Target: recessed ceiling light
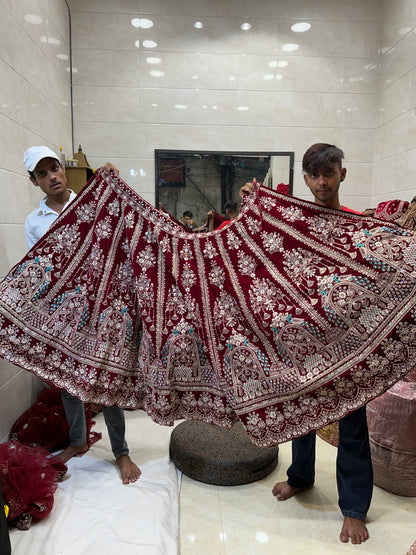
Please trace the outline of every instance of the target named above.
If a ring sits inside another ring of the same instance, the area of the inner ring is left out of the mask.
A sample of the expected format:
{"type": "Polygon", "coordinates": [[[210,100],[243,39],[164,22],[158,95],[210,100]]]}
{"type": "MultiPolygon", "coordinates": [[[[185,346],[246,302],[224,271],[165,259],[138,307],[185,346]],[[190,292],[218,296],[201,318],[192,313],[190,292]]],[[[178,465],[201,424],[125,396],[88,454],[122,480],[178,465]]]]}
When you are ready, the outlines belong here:
{"type": "Polygon", "coordinates": [[[160,58],[156,57],[148,57],[147,59],[146,57],[146,62],[150,64],[156,65],[161,63],[163,61],[160,58]]]}
{"type": "Polygon", "coordinates": [[[248,22],[244,22],[240,27],[243,31],[247,31],[251,29],[252,25],[248,22]]]}
{"type": "Polygon", "coordinates": [[[140,41],[138,40],[137,39],[134,43],[134,44],[136,48],[140,48],[140,41]]]}
{"type": "Polygon", "coordinates": [[[149,72],[151,76],[156,77],[161,77],[165,76],[165,72],[158,70],[152,70],[149,72]]]}
{"type": "Polygon", "coordinates": [[[68,60],[69,58],[68,54],[60,53],[56,55],[58,59],[63,60],[68,60]]]}
{"type": "Polygon", "coordinates": [[[291,29],[293,32],[297,32],[299,33],[308,31],[311,27],[311,24],[307,22],[300,22],[295,24],[294,23],[291,27],[291,29]]]}
{"type": "Polygon", "coordinates": [[[143,47],[148,48],[154,48],[158,46],[158,43],[152,40],[144,40],[142,44],[143,44],[143,47]]]}
{"type": "Polygon", "coordinates": [[[274,74],[264,74],[262,78],[267,81],[273,80],[274,78],[274,74]]]}
{"type": "Polygon", "coordinates": [[[288,66],[288,62],[282,60],[277,63],[277,67],[282,68],[286,67],[288,66]]]}
{"type": "Polygon", "coordinates": [[[60,44],[59,38],[58,40],[57,38],[50,36],[46,36],[44,35],[40,37],[40,42],[47,44],[57,45],[60,44]]]}
{"type": "Polygon", "coordinates": [[[174,108],[179,109],[187,109],[187,106],[182,104],[176,104],[175,103],[174,108]]]}
{"type": "Polygon", "coordinates": [[[282,46],[282,50],[286,52],[291,52],[296,51],[299,47],[299,45],[294,43],[287,43],[282,46]]]}
{"type": "Polygon", "coordinates": [[[24,16],[24,20],[29,23],[32,24],[40,24],[42,23],[42,19],[40,16],[33,14],[27,14],[24,16]]]}
{"type": "Polygon", "coordinates": [[[193,24],[194,28],[198,29],[202,29],[204,26],[202,22],[201,21],[197,21],[193,24]]]}
{"type": "Polygon", "coordinates": [[[239,106],[238,105],[237,110],[242,111],[246,111],[250,110],[250,107],[248,106],[239,106]]]}
{"type": "Polygon", "coordinates": [[[152,20],[145,18],[132,18],[131,23],[134,27],[143,29],[147,29],[153,27],[154,24],[152,20]]]}

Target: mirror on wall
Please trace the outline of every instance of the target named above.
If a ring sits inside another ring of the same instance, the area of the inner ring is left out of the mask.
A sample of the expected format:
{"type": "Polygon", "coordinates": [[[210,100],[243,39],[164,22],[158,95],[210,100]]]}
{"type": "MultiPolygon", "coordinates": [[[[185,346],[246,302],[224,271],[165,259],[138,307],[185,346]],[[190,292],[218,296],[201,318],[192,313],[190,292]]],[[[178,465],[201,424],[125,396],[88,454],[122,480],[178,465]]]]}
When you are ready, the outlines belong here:
{"type": "Polygon", "coordinates": [[[251,152],[168,150],[155,150],[156,204],[181,221],[184,211],[190,211],[197,227],[203,225],[207,219],[207,213],[213,210],[219,214],[224,214],[224,204],[230,200],[240,203],[239,190],[247,182],[255,179],[269,187],[276,189],[278,185],[284,184],[288,186],[289,194],[293,193],[293,180],[294,152],[251,152]]]}

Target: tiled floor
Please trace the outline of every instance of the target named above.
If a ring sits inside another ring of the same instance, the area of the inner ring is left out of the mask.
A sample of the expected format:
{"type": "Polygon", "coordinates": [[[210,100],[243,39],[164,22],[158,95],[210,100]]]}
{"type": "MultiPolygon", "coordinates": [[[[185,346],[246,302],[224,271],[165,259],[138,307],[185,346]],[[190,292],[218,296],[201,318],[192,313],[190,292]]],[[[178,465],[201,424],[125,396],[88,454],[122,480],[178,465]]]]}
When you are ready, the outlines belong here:
{"type": "MultiPolygon", "coordinates": [[[[369,540],[362,545],[342,544],[338,538],[342,523],[341,513],[338,508],[335,475],[336,448],[317,438],[316,484],[314,488],[284,502],[278,502],[271,493],[274,482],[286,480],[286,471],[291,459],[291,443],[280,445],[278,466],[268,477],[255,483],[234,487],[214,486],[195,481],[183,475],[179,501],[180,555],[334,555],[338,554],[383,555],[404,555],[416,538],[416,498],[399,497],[375,486],[368,518],[369,540]]],[[[155,425],[146,414],[140,412],[126,412],[127,436],[132,456],[138,465],[152,459],[165,456],[168,452],[169,440],[173,428],[165,428],[155,425]]],[[[98,418],[96,430],[103,432],[103,438],[92,448],[91,453],[103,457],[101,450],[107,450],[110,458],[108,436],[102,421],[98,418]]]]}
{"type": "Polygon", "coordinates": [[[183,476],[180,497],[180,555],[261,555],[265,554],[282,555],[328,555],[354,553],[377,555],[404,555],[416,538],[416,498],[398,497],[375,486],[372,503],[368,517],[369,540],[362,545],[342,544],[338,538],[342,523],[342,517],[337,505],[337,496],[335,478],[336,448],[317,438],[317,451],[316,484],[313,489],[280,503],[273,497],[271,490],[276,481],[286,480],[286,469],[291,459],[290,444],[280,445],[278,465],[274,472],[264,479],[248,485],[228,487],[207,485],[183,476]]]}
{"type": "MultiPolygon", "coordinates": [[[[416,539],[416,498],[399,497],[375,487],[372,504],[368,517],[369,540],[362,545],[342,544],[338,538],[342,522],[341,514],[338,508],[335,478],[335,463],[336,449],[317,437],[317,461],[316,484],[314,488],[284,502],[277,502],[271,492],[274,482],[286,480],[286,470],[291,458],[290,444],[280,445],[278,466],[269,476],[257,482],[241,486],[225,487],[209,485],[195,481],[183,475],[179,500],[179,555],[334,555],[338,554],[405,555],[409,548],[416,539]]],[[[158,426],[143,412],[126,412],[127,436],[132,458],[139,466],[149,461],[166,457],[169,451],[169,442],[172,428],[158,426]]],[[[103,432],[103,438],[91,448],[89,455],[98,459],[113,460],[104,421],[100,413],[94,430],[103,432]]],[[[109,546],[109,553],[123,553],[115,546],[109,546]]],[[[70,554],[78,552],[69,550],[70,554]]]]}

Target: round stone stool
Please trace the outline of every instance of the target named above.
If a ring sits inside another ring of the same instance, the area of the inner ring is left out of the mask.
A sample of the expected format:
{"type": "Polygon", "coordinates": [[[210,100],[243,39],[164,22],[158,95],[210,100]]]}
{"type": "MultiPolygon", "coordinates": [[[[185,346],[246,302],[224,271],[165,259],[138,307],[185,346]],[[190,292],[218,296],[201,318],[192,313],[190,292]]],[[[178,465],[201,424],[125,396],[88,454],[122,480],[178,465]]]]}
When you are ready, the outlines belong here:
{"type": "Polygon", "coordinates": [[[278,447],[264,448],[257,447],[249,438],[242,424],[238,422],[229,430],[208,423],[188,420],[181,423],[172,431],[170,443],[170,456],[176,467],[186,475],[195,480],[210,484],[227,486],[244,484],[256,481],[268,475],[276,467],[278,460],[278,447]]]}

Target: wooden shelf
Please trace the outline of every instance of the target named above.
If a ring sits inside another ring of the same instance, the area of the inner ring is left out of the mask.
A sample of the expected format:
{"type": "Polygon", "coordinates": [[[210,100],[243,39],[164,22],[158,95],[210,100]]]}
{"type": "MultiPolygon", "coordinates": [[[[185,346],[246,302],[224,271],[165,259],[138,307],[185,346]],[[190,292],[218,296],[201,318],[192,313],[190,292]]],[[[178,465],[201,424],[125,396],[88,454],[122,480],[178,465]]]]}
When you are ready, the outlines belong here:
{"type": "Polygon", "coordinates": [[[65,172],[67,179],[67,187],[72,190],[76,193],[79,193],[81,189],[85,186],[94,173],[92,169],[88,167],[83,167],[74,166],[70,167],[66,167],[65,172]]]}

